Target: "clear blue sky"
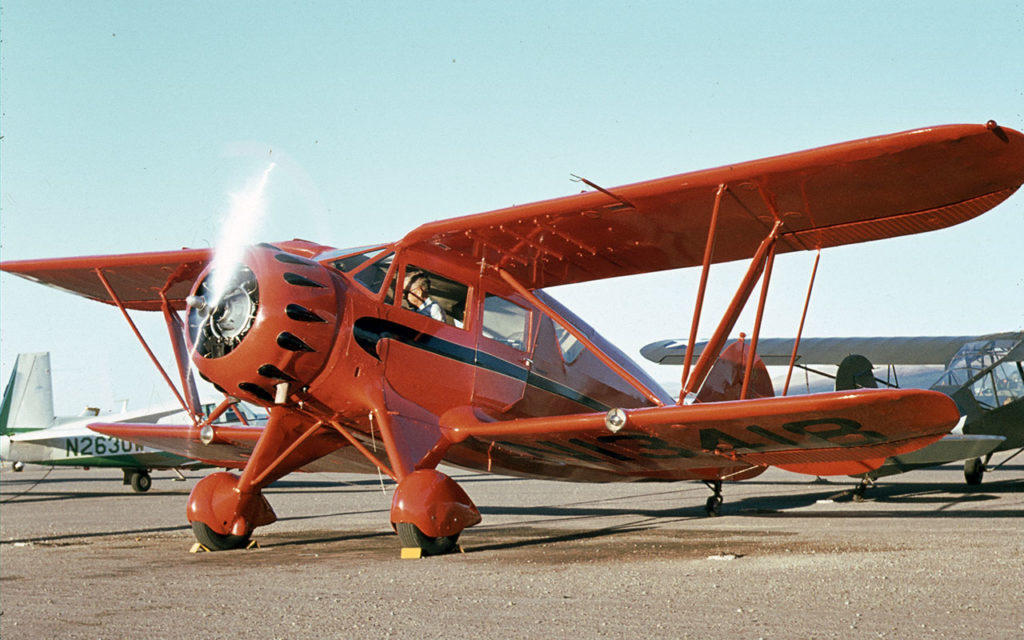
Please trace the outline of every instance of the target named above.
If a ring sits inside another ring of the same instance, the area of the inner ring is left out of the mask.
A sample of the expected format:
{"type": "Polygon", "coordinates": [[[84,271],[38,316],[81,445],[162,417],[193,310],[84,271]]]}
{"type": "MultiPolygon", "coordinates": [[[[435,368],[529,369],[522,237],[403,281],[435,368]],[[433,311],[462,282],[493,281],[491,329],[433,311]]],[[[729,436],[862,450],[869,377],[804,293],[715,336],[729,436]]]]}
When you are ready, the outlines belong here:
{"type": "MultiPolygon", "coordinates": [[[[398,238],[419,223],[575,192],[570,172],[609,186],[928,125],[991,120],[1024,129],[1024,5],[1017,3],[510,3],[505,7],[483,3],[58,2],[5,0],[0,7],[0,254],[3,260],[211,246],[228,196],[274,159],[264,240],[304,237],[339,247],[398,238]]],[[[805,335],[967,334],[1024,329],[1024,197],[1018,194],[989,214],[949,230],[825,251],[805,335]]],[[[0,279],[0,373],[5,381],[18,351],[52,351],[58,410],[67,413],[128,398],[135,407],[169,398],[116,310],[4,275],[0,279]]],[[[686,335],[698,274],[693,269],[559,288],[552,292],[633,356],[649,340],[686,335]]],[[[791,254],[778,259],[763,335],[790,336],[795,330],[813,254],[791,254]]],[[[702,334],[708,334],[741,275],[743,264],[714,268],[702,334]]],[[[138,314],[155,348],[171,366],[162,320],[138,314]]],[[[670,381],[677,373],[652,367],[658,379],[670,381]]]]}

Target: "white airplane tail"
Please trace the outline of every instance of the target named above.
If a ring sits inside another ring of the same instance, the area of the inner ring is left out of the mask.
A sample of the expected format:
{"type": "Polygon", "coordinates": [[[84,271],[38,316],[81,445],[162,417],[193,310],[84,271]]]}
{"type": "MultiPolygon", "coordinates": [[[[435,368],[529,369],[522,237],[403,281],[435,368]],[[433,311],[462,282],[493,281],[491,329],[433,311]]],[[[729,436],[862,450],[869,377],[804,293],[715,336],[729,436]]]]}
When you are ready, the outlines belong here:
{"type": "Polygon", "coordinates": [[[0,435],[9,435],[13,433],[35,430],[52,426],[55,421],[50,362],[50,354],[47,352],[18,354],[10,379],[5,388],[0,409],[0,435]]]}

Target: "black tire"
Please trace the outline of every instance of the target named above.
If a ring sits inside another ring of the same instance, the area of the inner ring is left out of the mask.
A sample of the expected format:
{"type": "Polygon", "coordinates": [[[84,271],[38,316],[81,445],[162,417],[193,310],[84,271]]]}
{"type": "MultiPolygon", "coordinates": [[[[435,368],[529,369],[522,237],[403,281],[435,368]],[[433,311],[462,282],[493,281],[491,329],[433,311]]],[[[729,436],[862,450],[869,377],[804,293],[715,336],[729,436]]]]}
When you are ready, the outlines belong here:
{"type": "Polygon", "coordinates": [[[451,536],[431,537],[424,534],[413,523],[398,522],[396,526],[396,530],[403,547],[420,548],[424,556],[444,555],[455,550],[457,546],[457,540],[461,534],[457,533],[451,536]]]}
{"type": "Polygon", "coordinates": [[[964,462],[964,473],[966,484],[973,486],[981,485],[985,469],[985,463],[979,458],[975,458],[964,462]]]}
{"type": "Polygon", "coordinates": [[[210,529],[206,524],[198,521],[193,521],[192,524],[193,533],[197,541],[206,548],[211,551],[222,551],[243,548],[247,546],[250,539],[250,535],[240,536],[219,534],[210,529]]]}
{"type": "Polygon", "coordinates": [[[720,496],[712,496],[707,499],[706,506],[706,512],[709,517],[718,517],[721,513],[721,507],[724,499],[720,496]]]}
{"type": "Polygon", "coordinates": [[[130,484],[134,492],[142,493],[147,492],[151,487],[152,483],[151,476],[145,472],[133,472],[130,477],[130,484]]]}

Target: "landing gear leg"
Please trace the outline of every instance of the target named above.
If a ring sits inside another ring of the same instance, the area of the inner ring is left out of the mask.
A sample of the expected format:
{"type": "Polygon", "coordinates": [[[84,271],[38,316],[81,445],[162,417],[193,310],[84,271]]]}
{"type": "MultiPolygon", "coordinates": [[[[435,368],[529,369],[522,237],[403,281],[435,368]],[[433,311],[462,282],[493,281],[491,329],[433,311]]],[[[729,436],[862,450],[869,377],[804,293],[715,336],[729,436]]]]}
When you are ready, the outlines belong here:
{"type": "Polygon", "coordinates": [[[191,524],[197,541],[210,550],[223,550],[245,547],[254,529],[274,522],[277,518],[262,492],[263,488],[288,473],[337,449],[339,445],[335,439],[321,439],[317,434],[325,428],[323,423],[285,406],[276,405],[270,408],[270,417],[240,476],[227,472],[212,473],[201,479],[191,490],[187,507],[187,519],[191,524]]]}
{"type": "Polygon", "coordinates": [[[461,531],[480,522],[482,517],[464,490],[448,476],[433,469],[421,469],[409,474],[399,482],[394,494],[391,513],[391,521],[404,548],[419,549],[423,555],[440,555],[454,551],[461,531]]]}
{"type": "Polygon", "coordinates": [[[707,499],[705,507],[708,517],[718,517],[721,513],[721,507],[723,503],[722,490],[722,480],[716,480],[714,481],[704,481],[705,485],[714,492],[712,496],[707,499]]]}

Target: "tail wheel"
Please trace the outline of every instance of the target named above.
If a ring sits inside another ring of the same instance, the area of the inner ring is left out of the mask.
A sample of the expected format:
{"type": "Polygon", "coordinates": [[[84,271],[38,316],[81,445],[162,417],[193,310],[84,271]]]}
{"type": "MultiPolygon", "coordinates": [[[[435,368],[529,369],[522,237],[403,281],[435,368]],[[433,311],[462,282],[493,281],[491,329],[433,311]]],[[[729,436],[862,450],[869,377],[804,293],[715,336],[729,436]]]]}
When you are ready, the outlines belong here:
{"type": "Polygon", "coordinates": [[[133,491],[141,493],[147,492],[151,487],[152,483],[151,476],[145,472],[134,472],[130,478],[130,484],[133,490],[133,491]]]}
{"type": "Polygon", "coordinates": [[[980,485],[982,481],[985,469],[985,465],[981,458],[975,458],[970,460],[965,461],[964,468],[964,474],[966,483],[973,486],[980,485]]]}
{"type": "Polygon", "coordinates": [[[214,531],[204,523],[197,521],[193,521],[192,524],[193,533],[197,541],[206,548],[212,551],[222,551],[243,548],[247,546],[250,539],[250,535],[240,536],[220,534],[214,531]]]}
{"type": "Polygon", "coordinates": [[[432,537],[426,535],[413,524],[399,521],[396,525],[396,530],[403,547],[420,548],[424,555],[443,555],[454,551],[459,537],[459,533],[450,536],[432,537]]]}
{"type": "Polygon", "coordinates": [[[721,513],[721,507],[723,503],[723,499],[721,495],[713,495],[706,500],[706,512],[709,517],[718,517],[721,513]]]}

